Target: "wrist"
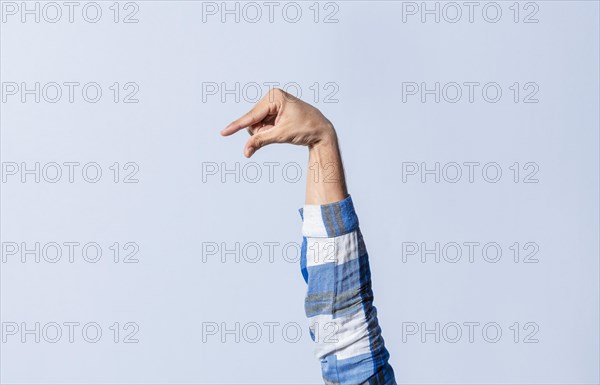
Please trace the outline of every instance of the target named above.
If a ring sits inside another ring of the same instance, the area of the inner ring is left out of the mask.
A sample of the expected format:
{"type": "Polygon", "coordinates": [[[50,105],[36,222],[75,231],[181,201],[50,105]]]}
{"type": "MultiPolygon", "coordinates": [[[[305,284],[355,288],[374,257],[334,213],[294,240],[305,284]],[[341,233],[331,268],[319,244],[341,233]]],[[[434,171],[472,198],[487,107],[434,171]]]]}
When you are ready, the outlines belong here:
{"type": "Polygon", "coordinates": [[[344,199],[348,196],[346,187],[343,167],[336,134],[332,125],[323,130],[319,140],[309,146],[309,163],[307,177],[306,204],[322,205],[340,201],[344,199]]]}
{"type": "Polygon", "coordinates": [[[338,145],[337,136],[333,125],[328,122],[321,130],[321,132],[318,138],[314,143],[309,146],[309,151],[312,152],[331,151],[338,152],[338,145]]]}

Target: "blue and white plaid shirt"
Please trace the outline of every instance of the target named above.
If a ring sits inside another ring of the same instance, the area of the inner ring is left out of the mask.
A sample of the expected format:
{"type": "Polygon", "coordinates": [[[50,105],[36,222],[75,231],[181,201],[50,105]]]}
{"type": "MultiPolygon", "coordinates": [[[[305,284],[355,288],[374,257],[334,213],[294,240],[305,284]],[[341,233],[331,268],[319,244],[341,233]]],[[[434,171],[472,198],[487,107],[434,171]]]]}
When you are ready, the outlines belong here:
{"type": "Polygon", "coordinates": [[[301,258],[301,270],[308,287],[305,302],[305,310],[308,318],[311,337],[316,344],[316,355],[321,361],[322,374],[326,384],[336,384],[395,385],[394,371],[388,362],[389,354],[385,347],[374,306],[368,257],[351,198],[349,197],[341,201],[325,205],[306,205],[300,212],[303,219],[303,240],[301,258]]]}

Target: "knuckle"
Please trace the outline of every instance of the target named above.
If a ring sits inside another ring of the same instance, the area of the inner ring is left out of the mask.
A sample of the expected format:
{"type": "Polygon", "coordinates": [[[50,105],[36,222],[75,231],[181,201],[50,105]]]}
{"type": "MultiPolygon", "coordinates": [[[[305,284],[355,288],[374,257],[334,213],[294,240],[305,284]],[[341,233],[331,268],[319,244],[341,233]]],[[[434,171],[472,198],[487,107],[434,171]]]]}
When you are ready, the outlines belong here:
{"type": "Polygon", "coordinates": [[[287,94],[286,92],[279,88],[271,88],[265,97],[265,99],[270,103],[274,103],[279,102],[285,99],[287,94]]]}

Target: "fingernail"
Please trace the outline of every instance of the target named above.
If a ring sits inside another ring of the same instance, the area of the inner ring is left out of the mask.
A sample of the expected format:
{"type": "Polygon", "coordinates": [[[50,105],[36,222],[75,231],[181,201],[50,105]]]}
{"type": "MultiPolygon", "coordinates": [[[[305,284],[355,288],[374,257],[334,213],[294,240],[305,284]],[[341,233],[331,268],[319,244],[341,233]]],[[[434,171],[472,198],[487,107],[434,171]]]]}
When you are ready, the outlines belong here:
{"type": "Polygon", "coordinates": [[[249,147],[247,151],[247,157],[253,156],[251,155],[254,153],[255,149],[253,147],[249,147]]]}

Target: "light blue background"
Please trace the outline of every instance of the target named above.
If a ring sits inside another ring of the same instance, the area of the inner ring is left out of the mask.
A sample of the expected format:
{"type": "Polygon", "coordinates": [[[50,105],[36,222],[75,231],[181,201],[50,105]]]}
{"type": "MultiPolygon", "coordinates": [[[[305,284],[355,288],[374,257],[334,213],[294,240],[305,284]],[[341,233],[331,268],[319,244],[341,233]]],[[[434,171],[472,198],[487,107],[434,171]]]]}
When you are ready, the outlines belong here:
{"type": "MultiPolygon", "coordinates": [[[[420,23],[417,18],[403,24],[401,2],[339,2],[338,24],[313,23],[308,13],[299,23],[275,22],[202,22],[202,3],[189,1],[139,1],[138,24],[111,23],[108,12],[99,23],[21,23],[12,19],[1,25],[1,82],[95,81],[104,85],[131,81],[139,84],[139,104],[114,104],[107,95],[100,103],[21,103],[11,98],[1,109],[1,162],[95,161],[102,164],[137,162],[139,184],[89,183],[20,183],[13,180],[1,185],[1,242],[136,242],[140,245],[139,264],[21,263],[13,259],[1,264],[1,322],[95,321],[103,325],[131,321],[140,325],[139,344],[114,344],[107,333],[99,343],[21,343],[14,338],[1,345],[0,380],[4,383],[117,383],[320,384],[319,362],[314,358],[303,312],[304,284],[297,265],[283,261],[248,263],[202,261],[202,242],[300,242],[300,219],[296,210],[304,201],[304,180],[290,184],[278,176],[274,183],[222,182],[215,176],[202,181],[202,162],[246,163],[241,153],[246,133],[224,140],[217,131],[252,106],[247,102],[202,101],[202,82],[298,82],[307,96],[311,83],[337,83],[339,103],[314,103],[334,122],[339,134],[350,188],[370,254],[376,306],[399,383],[599,383],[598,194],[599,6],[597,1],[537,1],[539,24],[512,23],[509,2],[500,2],[504,12],[500,22],[420,23]],[[402,262],[401,242],[467,242],[500,242],[505,254],[499,263],[402,262]],[[479,178],[473,183],[402,182],[402,162],[470,162],[498,162],[506,173],[500,183],[488,183],[479,178]],[[500,102],[420,103],[417,98],[402,104],[402,82],[499,82],[505,93],[500,102]],[[402,343],[402,322],[469,322],[498,322],[505,333],[497,344],[487,343],[478,335],[474,343],[422,342],[415,336],[402,343]],[[201,323],[296,322],[305,328],[299,343],[287,343],[279,334],[274,343],[223,343],[216,337],[202,343],[201,323]],[[513,264],[507,247],[516,242],[536,242],[540,247],[538,264],[513,264]],[[537,184],[511,183],[508,167],[514,163],[536,162],[540,167],[537,184]],[[539,104],[513,103],[508,88],[513,82],[537,82],[539,104]],[[538,323],[537,344],[514,343],[508,327],[517,321],[538,323]]],[[[274,145],[257,153],[252,162],[298,162],[305,170],[306,149],[274,145]]]]}

